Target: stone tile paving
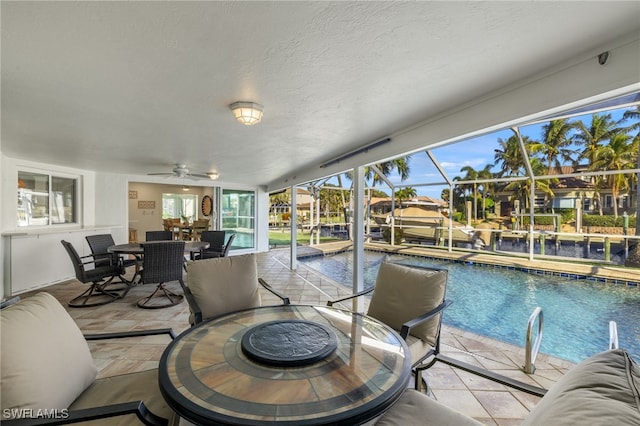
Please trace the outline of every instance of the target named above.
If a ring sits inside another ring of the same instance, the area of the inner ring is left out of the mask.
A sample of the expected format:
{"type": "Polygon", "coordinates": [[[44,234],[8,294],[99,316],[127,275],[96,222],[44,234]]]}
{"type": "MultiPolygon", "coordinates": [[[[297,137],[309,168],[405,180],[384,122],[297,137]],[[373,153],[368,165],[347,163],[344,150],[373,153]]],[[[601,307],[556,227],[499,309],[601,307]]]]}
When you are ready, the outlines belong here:
{"type": "MultiPolygon", "coordinates": [[[[429,383],[429,395],[441,402],[488,425],[505,425],[518,424],[537,402],[539,398],[506,387],[441,363],[437,363],[423,374],[429,383]]],[[[489,369],[531,384],[547,388],[564,373],[572,364],[540,354],[536,363],[537,369],[534,375],[529,376],[518,370],[524,359],[522,349],[451,327],[443,326],[442,353],[470,364],[489,369]]],[[[186,302],[167,308],[155,310],[146,310],[138,308],[135,303],[154,289],[149,286],[136,286],[122,299],[110,304],[91,308],[66,308],[82,330],[89,333],[172,327],[177,334],[188,328],[189,311],[186,302]]],[[[349,294],[351,290],[301,265],[296,272],[288,269],[288,249],[261,253],[257,255],[259,274],[277,290],[289,296],[292,303],[302,304],[325,305],[327,300],[349,294]]],[[[170,340],[165,336],[155,336],[142,339],[128,339],[104,343],[91,342],[90,346],[98,367],[100,377],[147,369],[156,367],[162,352],[170,340]]],[[[50,286],[43,290],[52,293],[64,306],[74,296],[85,290],[85,285],[74,280],[50,286]]],[[[265,290],[261,292],[264,304],[279,303],[279,299],[265,290]]],[[[167,287],[181,294],[179,283],[170,283],[167,287]]],[[[351,309],[351,304],[347,303],[346,309],[351,309]]]]}

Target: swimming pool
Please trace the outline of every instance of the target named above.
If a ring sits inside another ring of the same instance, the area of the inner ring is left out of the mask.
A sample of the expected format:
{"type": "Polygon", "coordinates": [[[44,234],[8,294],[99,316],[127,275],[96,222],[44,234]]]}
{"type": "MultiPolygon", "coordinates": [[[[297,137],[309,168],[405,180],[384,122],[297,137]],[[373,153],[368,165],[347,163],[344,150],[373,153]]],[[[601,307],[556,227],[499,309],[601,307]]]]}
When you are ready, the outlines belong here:
{"type": "MultiPolygon", "coordinates": [[[[578,362],[608,347],[608,323],[612,320],[617,321],[620,347],[626,349],[636,360],[640,360],[640,288],[544,275],[536,275],[514,270],[486,268],[430,259],[390,254],[390,260],[411,264],[443,267],[449,270],[447,298],[455,302],[444,313],[444,323],[465,330],[519,346],[524,346],[527,321],[533,310],[538,306],[542,307],[544,318],[543,338],[540,351],[547,354],[574,362],[578,362]]],[[[301,262],[338,282],[350,287],[352,279],[352,253],[346,252],[329,256],[300,259],[301,262]]],[[[365,288],[373,286],[379,265],[386,254],[374,252],[365,252],[365,288]]]]}

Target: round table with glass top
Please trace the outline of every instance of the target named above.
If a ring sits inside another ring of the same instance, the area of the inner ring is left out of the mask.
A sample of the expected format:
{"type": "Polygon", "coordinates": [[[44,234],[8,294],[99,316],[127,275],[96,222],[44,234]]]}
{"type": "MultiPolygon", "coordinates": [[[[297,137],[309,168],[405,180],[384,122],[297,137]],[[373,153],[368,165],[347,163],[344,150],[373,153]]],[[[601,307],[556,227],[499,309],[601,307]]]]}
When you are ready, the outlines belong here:
{"type": "Polygon", "coordinates": [[[406,390],[411,374],[409,351],[403,339],[392,329],[373,318],[329,307],[298,305],[279,305],[241,311],[206,321],[184,332],[167,347],[160,362],[159,377],[161,391],[168,404],[182,417],[195,424],[204,425],[221,424],[244,425],[357,425],[372,419],[386,411],[406,390]]]}

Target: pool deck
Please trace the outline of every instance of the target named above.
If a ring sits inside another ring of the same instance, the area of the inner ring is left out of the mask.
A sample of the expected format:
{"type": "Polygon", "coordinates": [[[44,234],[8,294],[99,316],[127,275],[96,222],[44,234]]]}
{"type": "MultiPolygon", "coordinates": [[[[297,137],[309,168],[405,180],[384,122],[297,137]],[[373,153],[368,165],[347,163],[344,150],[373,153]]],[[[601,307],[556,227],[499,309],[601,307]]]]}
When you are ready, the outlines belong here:
{"type": "MultiPolygon", "coordinates": [[[[429,395],[443,403],[487,425],[518,425],[540,398],[513,389],[441,363],[437,363],[425,373],[430,387],[429,395]]],[[[447,326],[443,326],[442,353],[458,360],[499,373],[532,385],[548,388],[572,366],[570,362],[539,354],[536,363],[535,375],[527,375],[520,370],[524,362],[524,349],[447,326]]],[[[84,309],[66,308],[84,333],[93,333],[171,327],[178,333],[187,329],[189,312],[186,301],[169,308],[154,310],[139,309],[135,304],[137,300],[149,294],[151,286],[136,286],[122,299],[107,305],[84,309]]],[[[343,286],[300,264],[295,272],[289,269],[289,249],[279,249],[257,254],[259,275],[276,289],[288,295],[294,304],[326,305],[326,301],[349,293],[343,286]]],[[[156,367],[168,340],[165,336],[153,336],[141,339],[129,339],[89,344],[101,377],[148,369],[156,367]]],[[[68,300],[86,289],[85,285],[74,280],[41,289],[52,294],[66,306],[68,300]]],[[[347,248],[343,242],[314,247],[299,247],[297,256],[339,251],[347,248]]],[[[460,256],[466,261],[480,262],[485,255],[437,250],[439,255],[460,256]]],[[[507,265],[528,265],[528,259],[500,259],[507,265]]],[[[276,304],[279,300],[265,290],[262,294],[264,304],[276,304]]],[[[599,274],[614,273],[616,268],[605,266],[590,270],[599,274]]],[[[394,248],[395,252],[407,254],[424,254],[424,249],[414,253],[416,249],[394,248]]],[[[563,263],[555,267],[564,271],[573,270],[577,265],[563,263]]],[[[178,282],[166,286],[181,293],[178,282]]],[[[535,261],[535,267],[539,269],[544,262],[535,261]]],[[[373,245],[370,249],[380,249],[380,245],[373,245]]]]}
{"type": "MultiPolygon", "coordinates": [[[[572,258],[554,256],[554,260],[549,260],[550,256],[546,258],[535,258],[532,262],[527,256],[517,253],[486,254],[476,251],[457,250],[449,252],[446,248],[442,248],[431,246],[392,246],[382,243],[365,243],[365,249],[412,256],[424,256],[459,262],[472,263],[478,265],[495,266],[528,270],[533,273],[547,273],[553,275],[571,276],[575,278],[596,279],[634,286],[640,286],[640,268],[627,268],[596,261],[582,261],[572,258]]],[[[345,241],[298,248],[298,258],[309,256],[330,254],[351,249],[353,244],[351,242],[345,241]]]]}

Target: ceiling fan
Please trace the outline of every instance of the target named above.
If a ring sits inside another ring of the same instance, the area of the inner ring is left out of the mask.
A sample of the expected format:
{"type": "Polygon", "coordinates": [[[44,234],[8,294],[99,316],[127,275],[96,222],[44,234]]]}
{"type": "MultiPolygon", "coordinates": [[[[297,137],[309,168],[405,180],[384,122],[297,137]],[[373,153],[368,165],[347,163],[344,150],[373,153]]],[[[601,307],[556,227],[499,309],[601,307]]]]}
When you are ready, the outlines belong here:
{"type": "Polygon", "coordinates": [[[214,180],[218,178],[218,172],[195,173],[191,173],[185,164],[180,164],[176,163],[174,168],[172,169],[172,173],[148,173],[148,175],[157,176],[162,176],[183,178],[200,179],[209,179],[214,180]]]}

